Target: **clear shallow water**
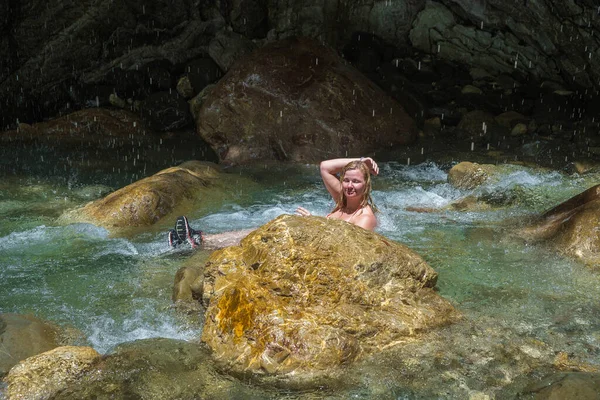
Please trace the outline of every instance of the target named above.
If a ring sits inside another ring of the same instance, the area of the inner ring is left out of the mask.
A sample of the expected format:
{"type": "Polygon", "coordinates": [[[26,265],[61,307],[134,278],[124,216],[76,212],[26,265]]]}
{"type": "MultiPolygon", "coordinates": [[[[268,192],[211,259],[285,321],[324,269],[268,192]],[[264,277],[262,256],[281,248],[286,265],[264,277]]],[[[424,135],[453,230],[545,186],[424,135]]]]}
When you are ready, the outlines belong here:
{"type": "MultiPolygon", "coordinates": [[[[562,258],[540,246],[529,246],[509,235],[518,222],[557,204],[592,185],[594,179],[508,165],[500,178],[473,191],[457,190],[446,183],[446,171],[433,162],[409,166],[392,162],[383,164],[380,177],[376,178],[373,197],[381,212],[378,232],[419,252],[439,272],[438,292],[452,301],[465,317],[464,322],[429,335],[423,342],[397,347],[347,370],[343,385],[333,393],[312,393],[310,398],[464,398],[479,393],[492,395],[535,366],[546,366],[558,352],[566,352],[579,362],[600,365],[600,327],[597,294],[600,289],[600,275],[572,260],[562,258]],[[504,206],[481,211],[455,211],[445,206],[472,193],[504,206]],[[409,211],[414,208],[431,209],[427,212],[409,211]]],[[[91,345],[104,354],[120,343],[153,336],[193,340],[200,335],[201,326],[192,327],[173,310],[170,298],[174,274],[191,254],[187,249],[169,250],[164,233],[146,233],[130,239],[110,239],[106,230],[85,223],[59,227],[53,221],[66,209],[87,202],[123,185],[122,177],[98,179],[98,174],[75,173],[67,179],[52,169],[45,176],[40,170],[31,176],[7,173],[0,186],[0,312],[29,313],[83,331],[91,345]]],[[[304,165],[276,167],[264,165],[247,170],[233,170],[228,173],[247,175],[259,186],[232,188],[232,199],[245,199],[227,202],[205,214],[191,217],[192,226],[214,233],[256,227],[284,213],[292,213],[299,204],[316,214],[325,215],[333,205],[320,181],[317,167],[304,165]]]]}

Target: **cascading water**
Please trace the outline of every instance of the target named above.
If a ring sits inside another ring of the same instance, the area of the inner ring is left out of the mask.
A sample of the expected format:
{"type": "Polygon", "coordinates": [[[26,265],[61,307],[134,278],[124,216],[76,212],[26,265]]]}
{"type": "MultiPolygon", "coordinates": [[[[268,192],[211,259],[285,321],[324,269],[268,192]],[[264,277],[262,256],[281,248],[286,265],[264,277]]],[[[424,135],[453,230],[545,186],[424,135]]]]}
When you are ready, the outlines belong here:
{"type": "MultiPolygon", "coordinates": [[[[465,398],[478,393],[491,394],[517,379],[521,373],[564,351],[581,361],[594,364],[600,349],[600,325],[596,317],[599,310],[595,296],[600,288],[600,277],[585,266],[553,253],[541,245],[529,245],[510,235],[521,221],[555,205],[592,185],[594,179],[514,166],[507,167],[498,180],[473,190],[460,190],[448,185],[446,169],[432,162],[409,166],[391,162],[382,164],[380,177],[375,178],[373,198],[380,211],[378,233],[403,243],[420,253],[439,274],[438,288],[464,315],[464,321],[430,335],[421,342],[408,342],[347,369],[342,386],[322,398],[465,398]],[[460,211],[448,206],[455,201],[473,193],[493,206],[460,211]]],[[[130,239],[108,237],[108,231],[88,224],[56,225],[55,219],[65,210],[106,194],[110,187],[121,187],[123,182],[107,177],[99,186],[97,176],[73,175],[69,180],[51,170],[46,176],[11,176],[2,181],[0,199],[0,313],[31,313],[41,318],[77,328],[85,334],[90,345],[105,354],[118,344],[148,337],[163,337],[197,341],[202,327],[189,325],[172,306],[171,291],[174,273],[191,255],[191,250],[168,248],[165,232],[147,232],[130,239]]],[[[296,165],[274,170],[265,166],[228,172],[249,175],[259,187],[234,187],[231,192],[244,192],[244,200],[228,202],[191,219],[192,226],[213,233],[257,227],[283,213],[293,213],[299,204],[318,215],[325,215],[333,205],[321,183],[316,166],[296,165]]],[[[281,398],[303,397],[282,389],[281,398]]],[[[310,398],[320,398],[318,391],[310,398]]]]}

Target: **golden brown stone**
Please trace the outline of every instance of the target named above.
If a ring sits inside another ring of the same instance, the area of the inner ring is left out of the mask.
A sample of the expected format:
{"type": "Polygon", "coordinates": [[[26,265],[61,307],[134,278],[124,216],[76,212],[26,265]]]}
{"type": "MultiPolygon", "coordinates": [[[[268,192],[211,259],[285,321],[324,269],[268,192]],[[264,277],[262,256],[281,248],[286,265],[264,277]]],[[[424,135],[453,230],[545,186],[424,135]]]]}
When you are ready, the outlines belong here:
{"type": "Polygon", "coordinates": [[[575,361],[569,357],[569,355],[565,352],[559,352],[555,358],[554,362],[554,366],[560,370],[565,371],[570,371],[591,372],[596,373],[600,372],[600,368],[595,366],[575,361]]]}
{"type": "Polygon", "coordinates": [[[101,199],[89,203],[82,208],[69,213],[61,218],[65,220],[77,220],[90,222],[108,229],[150,226],[167,216],[171,216],[175,220],[174,211],[186,208],[199,194],[202,188],[208,187],[216,181],[219,174],[219,168],[214,164],[196,161],[189,161],[177,167],[168,168],[116,191],[101,199]]]}
{"type": "Polygon", "coordinates": [[[472,189],[480,185],[487,180],[494,174],[496,168],[494,165],[486,164],[480,164],[464,161],[452,167],[448,173],[448,182],[454,187],[462,189],[472,189]]]}
{"type": "Polygon", "coordinates": [[[204,303],[208,306],[202,340],[211,347],[216,358],[236,371],[251,371],[257,373],[282,374],[289,373],[302,374],[326,371],[376,351],[401,343],[400,339],[414,340],[420,332],[453,322],[459,315],[449,302],[434,292],[437,274],[421,257],[406,247],[377,234],[342,221],[322,218],[283,215],[251,233],[238,245],[214,251],[205,267],[204,303]]]}
{"type": "Polygon", "coordinates": [[[81,208],[69,211],[62,215],[59,220],[64,223],[81,222],[87,222],[106,228],[113,234],[125,234],[138,228],[145,229],[165,220],[164,225],[171,226],[177,216],[186,214],[192,210],[197,210],[208,206],[212,203],[221,201],[231,194],[230,188],[232,184],[239,183],[242,178],[235,176],[230,179],[215,163],[196,161],[188,161],[176,167],[172,167],[161,171],[151,176],[135,182],[110,194],[105,197],[89,203],[81,208]]]}
{"type": "Polygon", "coordinates": [[[192,267],[182,267],[177,271],[173,288],[172,300],[175,302],[178,301],[192,301],[195,299],[200,299],[202,296],[203,278],[201,269],[192,267]]]}
{"type": "Polygon", "coordinates": [[[100,355],[97,351],[90,347],[68,346],[63,346],[26,359],[12,368],[6,378],[7,385],[7,396],[8,400],[25,399],[38,399],[49,398],[52,394],[65,387],[87,371],[94,362],[99,359],[100,355]]]}
{"type": "Polygon", "coordinates": [[[520,236],[533,241],[546,241],[554,247],[557,251],[579,259],[590,266],[596,267],[600,266],[600,233],[598,229],[600,225],[600,185],[596,185],[562,203],[545,213],[533,223],[519,232],[520,236]]]}

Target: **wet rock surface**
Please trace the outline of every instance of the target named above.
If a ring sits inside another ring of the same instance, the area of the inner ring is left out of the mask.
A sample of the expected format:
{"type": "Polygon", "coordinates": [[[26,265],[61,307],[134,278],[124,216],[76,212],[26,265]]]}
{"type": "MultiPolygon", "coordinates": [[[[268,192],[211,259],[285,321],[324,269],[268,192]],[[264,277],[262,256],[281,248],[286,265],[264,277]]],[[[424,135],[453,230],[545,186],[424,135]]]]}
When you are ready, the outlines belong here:
{"type": "Polygon", "coordinates": [[[188,161],[176,167],[172,167],[161,171],[149,177],[142,179],[124,187],[102,198],[89,203],[82,207],[68,211],[59,218],[60,223],[87,222],[104,227],[114,234],[126,234],[138,229],[146,229],[158,224],[160,229],[164,226],[171,226],[179,215],[184,215],[192,211],[216,201],[221,201],[229,196],[228,185],[232,183],[216,164],[198,161],[188,161]]]}
{"type": "Polygon", "coordinates": [[[489,179],[490,176],[498,173],[496,166],[487,164],[482,165],[477,163],[473,163],[466,161],[459,163],[451,168],[448,173],[448,181],[453,187],[464,189],[472,189],[480,185],[489,179]]]}
{"type": "Polygon", "coordinates": [[[58,347],[69,342],[74,343],[75,337],[69,338],[68,332],[64,329],[56,325],[31,315],[22,315],[10,313],[0,314],[0,377],[6,375],[12,367],[20,361],[30,357],[58,347]]]}
{"type": "Polygon", "coordinates": [[[314,217],[309,218],[283,215],[252,232],[238,245],[214,252],[206,263],[203,296],[207,309],[202,339],[212,350],[215,358],[232,372],[251,372],[255,374],[285,375],[293,380],[330,373],[340,366],[351,364],[361,358],[407,341],[418,340],[420,334],[456,321],[460,315],[450,303],[434,292],[437,274],[419,255],[402,245],[343,221],[314,217]]]}
{"type": "Polygon", "coordinates": [[[54,394],[53,399],[104,399],[127,398],[164,399],[213,399],[232,398],[259,399],[269,397],[268,391],[252,388],[227,376],[221,375],[209,361],[210,353],[204,346],[194,343],[171,339],[156,338],[136,341],[120,345],[94,365],[94,370],[84,375],[64,389],[54,394]]]}
{"type": "Polygon", "coordinates": [[[600,223],[600,185],[596,185],[547,211],[531,224],[520,231],[519,235],[528,240],[546,242],[553,248],[559,252],[574,257],[595,268],[600,268],[600,234],[598,234],[598,227],[600,223]]]}
{"type": "Polygon", "coordinates": [[[36,399],[49,398],[75,381],[91,368],[95,362],[99,360],[101,356],[97,351],[90,347],[68,346],[61,346],[38,355],[32,356],[21,362],[11,369],[5,380],[7,384],[7,399],[36,399]]]}

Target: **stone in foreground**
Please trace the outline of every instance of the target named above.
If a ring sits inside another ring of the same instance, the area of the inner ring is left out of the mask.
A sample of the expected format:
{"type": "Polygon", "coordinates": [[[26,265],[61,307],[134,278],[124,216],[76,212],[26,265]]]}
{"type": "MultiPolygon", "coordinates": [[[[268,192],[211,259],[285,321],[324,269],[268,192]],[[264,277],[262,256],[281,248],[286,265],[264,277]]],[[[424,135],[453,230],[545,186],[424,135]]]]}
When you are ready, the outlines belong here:
{"type": "Polygon", "coordinates": [[[207,308],[202,339],[211,347],[217,360],[221,361],[233,372],[248,371],[261,374],[293,374],[297,377],[330,372],[335,368],[386,348],[417,339],[420,333],[454,322],[460,315],[449,302],[434,291],[438,274],[415,252],[382,236],[342,221],[322,218],[283,215],[249,234],[239,245],[215,251],[206,263],[203,300],[207,308]]]}
{"type": "Polygon", "coordinates": [[[11,369],[6,379],[8,386],[7,394],[9,399],[43,399],[48,398],[58,391],[66,387],[86,372],[100,358],[100,354],[91,347],[69,346],[62,346],[35,356],[30,357],[21,362],[11,369]]]}

